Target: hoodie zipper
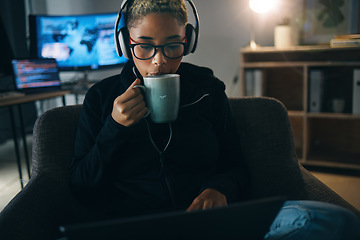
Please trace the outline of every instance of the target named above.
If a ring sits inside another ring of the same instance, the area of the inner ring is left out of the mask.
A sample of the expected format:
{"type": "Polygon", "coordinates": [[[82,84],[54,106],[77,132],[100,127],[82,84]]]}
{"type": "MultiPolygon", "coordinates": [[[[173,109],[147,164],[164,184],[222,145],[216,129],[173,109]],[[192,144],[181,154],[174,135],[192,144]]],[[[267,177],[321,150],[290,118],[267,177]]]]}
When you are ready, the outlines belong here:
{"type": "Polygon", "coordinates": [[[145,122],[146,122],[150,140],[156,151],[158,152],[160,159],[161,172],[160,175],[164,176],[165,183],[170,197],[171,202],[173,207],[176,207],[175,199],[173,191],[169,180],[167,175],[165,171],[164,162],[165,160],[164,153],[168,147],[171,141],[172,137],[172,128],[171,123],[169,123],[169,127],[170,133],[169,139],[166,145],[162,151],[160,150],[154,141],[151,133],[148,121],[145,118],[145,122]]]}
{"type": "MultiPolygon", "coordinates": [[[[172,139],[173,134],[172,127],[171,123],[168,124],[170,132],[170,135],[167,143],[163,150],[161,151],[153,140],[149,124],[147,120],[145,119],[149,135],[150,140],[155,149],[158,152],[160,159],[161,173],[164,177],[165,182],[170,198],[173,207],[176,207],[176,205],[174,193],[164,165],[165,163],[165,158],[164,154],[168,147],[172,139]]],[[[202,96],[197,100],[191,103],[180,106],[180,109],[182,109],[196,104],[206,97],[210,96],[210,94],[205,94],[202,96]]]]}

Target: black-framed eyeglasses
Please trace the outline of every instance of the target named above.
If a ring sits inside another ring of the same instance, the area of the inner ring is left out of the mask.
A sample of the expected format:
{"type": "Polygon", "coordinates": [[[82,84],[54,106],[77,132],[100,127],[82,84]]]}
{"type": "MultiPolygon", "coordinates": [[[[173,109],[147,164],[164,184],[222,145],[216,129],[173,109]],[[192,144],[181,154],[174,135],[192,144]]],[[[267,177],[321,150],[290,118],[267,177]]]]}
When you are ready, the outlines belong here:
{"type": "Polygon", "coordinates": [[[134,56],[138,59],[141,60],[146,60],[150,59],[154,57],[156,53],[158,48],[161,48],[162,52],[164,56],[170,59],[175,59],[179,58],[183,56],[185,51],[186,43],[182,42],[172,42],[174,43],[169,43],[162,45],[155,45],[146,43],[142,43],[130,44],[130,47],[133,51],[134,56]]]}

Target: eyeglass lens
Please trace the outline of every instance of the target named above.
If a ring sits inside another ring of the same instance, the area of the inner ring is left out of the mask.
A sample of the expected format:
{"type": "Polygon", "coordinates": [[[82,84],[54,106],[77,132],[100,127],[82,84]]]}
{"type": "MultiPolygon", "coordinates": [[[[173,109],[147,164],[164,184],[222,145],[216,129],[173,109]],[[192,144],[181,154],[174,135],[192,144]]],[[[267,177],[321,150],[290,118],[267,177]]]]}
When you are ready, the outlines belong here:
{"type": "MultiPolygon", "coordinates": [[[[135,44],[133,48],[134,54],[137,58],[142,59],[147,59],[151,58],[155,55],[157,47],[153,45],[149,44],[135,44]]],[[[182,56],[184,52],[184,45],[180,43],[170,43],[159,47],[157,48],[161,48],[163,54],[167,57],[173,59],[178,58],[182,56]]]]}

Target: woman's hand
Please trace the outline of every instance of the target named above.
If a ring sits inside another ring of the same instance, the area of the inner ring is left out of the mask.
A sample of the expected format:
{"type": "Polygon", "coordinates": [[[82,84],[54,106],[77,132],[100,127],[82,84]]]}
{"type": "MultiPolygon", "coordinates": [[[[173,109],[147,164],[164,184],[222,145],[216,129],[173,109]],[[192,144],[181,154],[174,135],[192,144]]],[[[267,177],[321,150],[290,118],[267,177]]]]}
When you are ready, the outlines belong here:
{"type": "Polygon", "coordinates": [[[208,188],[203,191],[192,203],[188,208],[186,211],[189,212],[195,210],[202,210],[207,209],[224,206],[227,206],[227,202],[226,198],[223,194],[218,191],[214,189],[208,188]]]}
{"type": "Polygon", "coordinates": [[[143,95],[141,93],[141,89],[133,87],[140,84],[140,79],[136,79],[125,92],[114,100],[113,108],[111,116],[117,122],[122,125],[127,127],[135,124],[141,120],[143,116],[147,113],[148,110],[143,99],[143,95]]]}

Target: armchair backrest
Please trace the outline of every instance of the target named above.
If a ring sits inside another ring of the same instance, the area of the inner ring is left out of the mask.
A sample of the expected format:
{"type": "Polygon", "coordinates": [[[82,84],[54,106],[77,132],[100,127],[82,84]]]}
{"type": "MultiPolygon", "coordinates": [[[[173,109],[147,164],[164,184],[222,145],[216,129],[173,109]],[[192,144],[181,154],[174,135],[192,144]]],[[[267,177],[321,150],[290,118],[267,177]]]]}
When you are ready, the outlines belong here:
{"type": "MultiPolygon", "coordinates": [[[[233,110],[233,114],[238,127],[241,139],[241,146],[243,154],[248,164],[251,178],[252,189],[251,196],[255,198],[278,195],[285,195],[292,199],[306,198],[303,186],[304,186],[294,149],[291,128],[287,112],[284,106],[278,100],[267,98],[233,98],[229,100],[233,110]]],[[[65,178],[73,152],[74,143],[81,107],[81,105],[74,105],[52,109],[40,116],[36,122],[34,129],[33,154],[33,176],[40,175],[46,175],[52,178],[56,181],[65,183],[65,178]]]]}
{"type": "Polygon", "coordinates": [[[251,197],[255,198],[279,195],[286,196],[290,199],[307,199],[307,194],[304,188],[304,184],[295,151],[294,146],[291,126],[287,111],[283,104],[276,99],[262,97],[258,98],[251,97],[249,98],[237,98],[230,99],[234,117],[237,125],[241,140],[241,146],[244,157],[249,167],[251,182],[251,197]]]}
{"type": "Polygon", "coordinates": [[[35,124],[33,132],[33,147],[32,154],[33,158],[32,169],[32,177],[39,175],[45,175],[53,179],[53,180],[65,183],[67,180],[63,177],[67,175],[68,168],[73,154],[74,144],[76,134],[78,125],[78,121],[81,109],[81,105],[69,106],[61,107],[49,110],[38,118],[35,124]]]}

